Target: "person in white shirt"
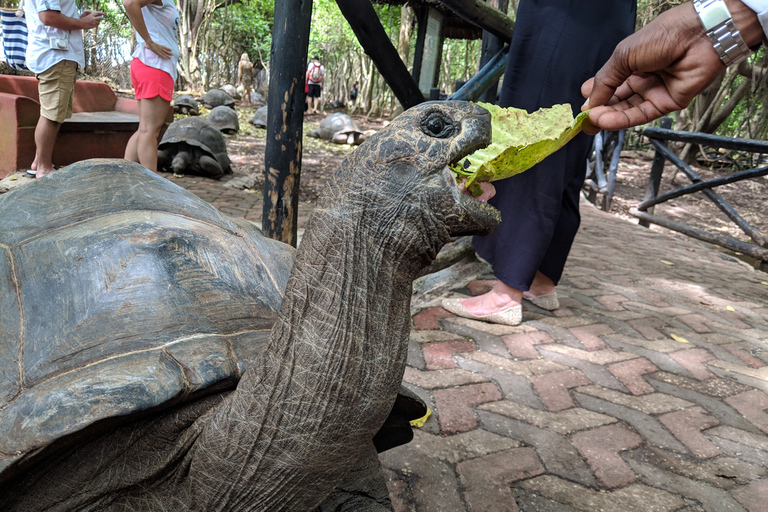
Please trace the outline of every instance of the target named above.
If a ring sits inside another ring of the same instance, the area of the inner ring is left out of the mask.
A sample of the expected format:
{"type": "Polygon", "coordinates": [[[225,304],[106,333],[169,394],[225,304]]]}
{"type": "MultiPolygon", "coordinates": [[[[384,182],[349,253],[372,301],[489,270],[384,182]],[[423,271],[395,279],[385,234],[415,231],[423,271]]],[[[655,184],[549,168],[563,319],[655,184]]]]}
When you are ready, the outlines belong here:
{"type": "Polygon", "coordinates": [[[104,17],[102,12],[85,10],[80,15],[74,0],[25,0],[25,9],[28,31],[28,44],[26,54],[27,67],[37,76],[40,107],[40,115],[35,131],[36,152],[32,167],[38,179],[55,170],[52,160],[53,149],[61,124],[72,115],[74,91],[78,67],[84,67],[84,56],[82,30],[96,28],[104,17]]]}
{"type": "Polygon", "coordinates": [[[173,95],[179,57],[178,31],[179,15],[173,0],[122,0],[126,13],[137,35],[137,45],[132,55],[131,68],[131,80],[139,106],[139,128],[129,141],[125,153],[125,159],[139,163],[148,169],[157,172],[157,153],[159,133],[168,114],[173,95]]]}
{"type": "Polygon", "coordinates": [[[319,56],[315,55],[308,66],[306,74],[308,87],[307,90],[309,113],[319,114],[318,107],[320,100],[323,85],[325,77],[325,68],[320,62],[319,56]]]}
{"type": "Polygon", "coordinates": [[[591,109],[585,131],[593,134],[600,130],[619,130],[650,122],[671,112],[686,108],[694,97],[714,81],[727,67],[747,55],[750,50],[765,41],[768,34],[768,0],[707,0],[700,2],[688,2],[664,12],[646,26],[621,42],[607,63],[582,86],[582,95],[587,99],[581,110],[591,109]],[[711,8],[717,12],[714,21],[731,18],[730,22],[735,30],[728,29],[737,45],[716,48],[708,35],[704,25],[706,20],[711,23],[712,17],[697,14],[711,8]]]}

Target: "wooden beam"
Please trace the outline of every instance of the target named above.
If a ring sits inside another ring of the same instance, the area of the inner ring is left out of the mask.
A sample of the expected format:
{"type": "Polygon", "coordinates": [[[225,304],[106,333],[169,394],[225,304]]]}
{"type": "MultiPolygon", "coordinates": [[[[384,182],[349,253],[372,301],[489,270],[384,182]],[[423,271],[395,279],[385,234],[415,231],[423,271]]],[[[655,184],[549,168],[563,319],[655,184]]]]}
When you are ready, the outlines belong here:
{"type": "Polygon", "coordinates": [[[443,5],[460,17],[476,25],[506,42],[511,40],[514,23],[510,18],[500,11],[487,4],[484,0],[439,0],[443,5]]]}
{"type": "Polygon", "coordinates": [[[408,71],[380,22],[369,0],[336,0],[340,10],[346,19],[366,53],[370,56],[377,68],[403,107],[407,109],[424,101],[424,96],[419,90],[418,85],[408,71]]]}
{"type": "Polygon", "coordinates": [[[265,155],[265,176],[262,227],[265,235],[296,247],[297,237],[297,219],[302,150],[303,124],[305,97],[304,91],[313,0],[281,0],[275,3],[275,8],[269,89],[267,131],[265,155]]]}

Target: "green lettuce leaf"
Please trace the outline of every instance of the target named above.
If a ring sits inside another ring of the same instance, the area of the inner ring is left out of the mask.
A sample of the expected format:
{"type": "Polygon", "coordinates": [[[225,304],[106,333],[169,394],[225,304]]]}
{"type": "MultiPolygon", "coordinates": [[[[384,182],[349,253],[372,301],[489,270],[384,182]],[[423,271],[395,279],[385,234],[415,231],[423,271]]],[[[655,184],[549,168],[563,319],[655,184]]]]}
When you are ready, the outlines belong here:
{"type": "Polygon", "coordinates": [[[567,104],[554,105],[550,108],[543,108],[530,114],[521,109],[505,108],[490,104],[477,103],[491,113],[492,121],[492,143],[487,147],[477,151],[458,164],[450,168],[461,178],[466,178],[466,187],[475,195],[479,195],[479,181],[494,181],[510,177],[525,171],[562,147],[581,131],[583,123],[589,112],[582,112],[574,120],[571,106],[567,104]]]}

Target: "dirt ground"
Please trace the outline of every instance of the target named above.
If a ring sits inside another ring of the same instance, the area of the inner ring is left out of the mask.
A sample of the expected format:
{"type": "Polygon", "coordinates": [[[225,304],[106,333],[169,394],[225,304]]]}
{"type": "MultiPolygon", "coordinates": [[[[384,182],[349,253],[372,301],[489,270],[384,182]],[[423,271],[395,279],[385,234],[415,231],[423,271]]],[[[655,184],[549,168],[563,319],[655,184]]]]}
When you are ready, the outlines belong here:
{"type": "MultiPolygon", "coordinates": [[[[300,219],[299,227],[303,227],[304,213],[310,210],[315,199],[335,167],[354,147],[333,144],[305,136],[322,121],[323,115],[312,115],[305,118],[305,132],[300,188],[300,219]]],[[[653,156],[653,151],[647,141],[637,137],[639,145],[637,149],[623,151],[618,169],[616,185],[610,213],[636,224],[638,220],[630,214],[630,209],[637,207],[645,197],[653,156]]],[[[657,206],[654,214],[700,229],[746,241],[750,240],[713,202],[699,192],[692,195],[684,196],[657,206]]],[[[748,222],[763,233],[768,233],[768,178],[761,177],[719,187],[715,190],[748,222]]],[[[266,130],[255,128],[246,121],[252,115],[247,108],[241,112],[241,133],[228,139],[229,152],[234,162],[235,173],[253,173],[260,176],[263,171],[263,160],[266,130]]],[[[667,162],[662,179],[661,192],[665,192],[690,184],[688,178],[671,164],[667,162]]],[[[695,166],[693,170],[705,180],[733,173],[733,167],[710,162],[710,167],[695,166]]],[[[389,122],[388,118],[366,118],[361,115],[352,115],[361,130],[379,130],[389,122]]],[[[685,237],[657,226],[651,228],[685,237]]],[[[254,189],[259,190],[263,182],[258,182],[254,189]]],[[[598,197],[598,204],[602,203],[602,197],[598,197]]],[[[751,168],[742,166],[741,170],[751,168]]]]}

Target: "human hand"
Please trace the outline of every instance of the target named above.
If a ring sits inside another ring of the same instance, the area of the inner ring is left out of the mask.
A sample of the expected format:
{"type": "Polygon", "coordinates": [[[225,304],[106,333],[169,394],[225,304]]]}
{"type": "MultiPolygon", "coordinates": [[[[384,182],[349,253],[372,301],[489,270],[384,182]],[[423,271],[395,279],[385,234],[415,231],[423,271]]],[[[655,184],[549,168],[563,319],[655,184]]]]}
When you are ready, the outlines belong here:
{"type": "Polygon", "coordinates": [[[100,11],[96,11],[84,10],[80,15],[80,20],[82,24],[82,29],[86,30],[96,28],[100,23],[103,19],[104,13],[100,11]]]}
{"type": "Polygon", "coordinates": [[[588,98],[581,110],[591,108],[587,133],[594,133],[600,129],[616,130],[647,123],[671,112],[685,108],[697,94],[706,88],[726,67],[719,58],[705,32],[691,3],[686,3],[665,12],[645,27],[620,43],[609,60],[596,75],[582,86],[582,94],[588,98]]]}
{"type": "Polygon", "coordinates": [[[149,42],[145,44],[148,48],[160,57],[164,59],[170,59],[173,55],[171,49],[165,46],[158,44],[154,42],[149,42]]]}

